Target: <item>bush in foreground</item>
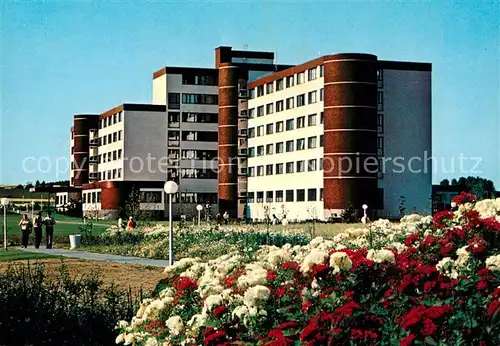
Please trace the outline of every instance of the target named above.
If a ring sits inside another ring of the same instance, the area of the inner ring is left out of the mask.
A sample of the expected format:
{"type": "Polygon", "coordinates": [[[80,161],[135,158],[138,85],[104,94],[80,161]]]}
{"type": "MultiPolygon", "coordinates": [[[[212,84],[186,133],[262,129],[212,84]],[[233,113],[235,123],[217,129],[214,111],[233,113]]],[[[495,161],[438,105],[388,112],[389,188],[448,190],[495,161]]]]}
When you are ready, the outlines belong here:
{"type": "Polygon", "coordinates": [[[121,291],[114,287],[105,287],[102,282],[95,277],[84,277],[80,279],[70,279],[67,271],[62,264],[61,275],[58,280],[50,280],[45,275],[43,265],[38,264],[34,266],[11,266],[6,273],[0,274],[0,345],[110,345],[116,337],[114,327],[117,319],[130,318],[137,307],[140,300],[133,300],[131,292],[121,291]]]}
{"type": "Polygon", "coordinates": [[[331,240],[315,238],[306,246],[264,246],[250,257],[232,253],[206,263],[196,258],[183,259],[167,270],[168,279],[160,284],[156,298],[144,300],[133,320],[119,322],[120,333],[115,342],[140,345],[332,345],[500,345],[500,254],[496,240],[500,228],[500,199],[475,202],[474,196],[463,194],[456,200],[458,211],[438,213],[434,218],[415,215],[404,217],[398,225],[384,220],[375,221],[369,228],[348,230],[331,240]]]}

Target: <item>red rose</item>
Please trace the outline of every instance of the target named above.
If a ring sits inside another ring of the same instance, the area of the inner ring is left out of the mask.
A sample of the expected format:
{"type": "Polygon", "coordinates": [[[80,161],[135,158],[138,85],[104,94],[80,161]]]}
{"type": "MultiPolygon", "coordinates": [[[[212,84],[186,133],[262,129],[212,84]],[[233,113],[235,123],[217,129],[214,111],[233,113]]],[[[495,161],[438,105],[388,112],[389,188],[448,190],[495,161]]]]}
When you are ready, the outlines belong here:
{"type": "Polygon", "coordinates": [[[412,345],[414,339],[415,341],[416,337],[414,334],[409,334],[408,336],[403,339],[400,343],[400,346],[408,346],[412,345]]]}
{"type": "Polygon", "coordinates": [[[227,311],[227,308],[223,305],[220,306],[214,309],[213,313],[214,317],[219,318],[227,311]]]}
{"type": "Polygon", "coordinates": [[[424,319],[423,324],[421,331],[421,332],[423,336],[429,336],[433,334],[437,329],[437,327],[432,320],[428,319],[424,319]]]}

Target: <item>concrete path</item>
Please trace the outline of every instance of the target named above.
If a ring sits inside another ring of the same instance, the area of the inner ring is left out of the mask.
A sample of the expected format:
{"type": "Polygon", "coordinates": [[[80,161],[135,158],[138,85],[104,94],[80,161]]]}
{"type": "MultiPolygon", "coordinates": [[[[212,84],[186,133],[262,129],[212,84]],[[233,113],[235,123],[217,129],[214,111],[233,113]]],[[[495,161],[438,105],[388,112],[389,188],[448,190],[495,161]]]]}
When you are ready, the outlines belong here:
{"type": "Polygon", "coordinates": [[[133,264],[148,266],[161,267],[166,267],[169,265],[167,260],[159,260],[143,258],[122,256],[110,254],[105,254],[88,252],[84,251],[75,250],[57,249],[50,249],[42,248],[36,249],[30,245],[27,249],[21,248],[17,248],[21,250],[34,253],[38,253],[75,258],[86,260],[102,261],[111,262],[133,264]]]}

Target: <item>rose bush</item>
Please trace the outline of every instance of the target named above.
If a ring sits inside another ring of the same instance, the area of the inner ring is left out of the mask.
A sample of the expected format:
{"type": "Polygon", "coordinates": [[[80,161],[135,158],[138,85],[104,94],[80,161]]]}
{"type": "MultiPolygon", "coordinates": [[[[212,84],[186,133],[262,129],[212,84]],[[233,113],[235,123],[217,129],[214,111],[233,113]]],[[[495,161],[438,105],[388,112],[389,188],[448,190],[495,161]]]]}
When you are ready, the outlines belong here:
{"type": "Polygon", "coordinates": [[[117,343],[140,345],[318,345],[500,345],[500,253],[498,244],[493,241],[500,231],[500,199],[477,202],[473,195],[461,195],[455,200],[456,210],[452,212],[440,212],[432,218],[415,215],[406,216],[397,224],[380,219],[365,229],[351,229],[330,239],[315,238],[306,245],[263,246],[248,256],[230,252],[214,260],[203,261],[198,258],[184,258],[165,270],[166,278],[158,285],[156,298],[145,300],[133,320],[120,322],[117,343]]]}

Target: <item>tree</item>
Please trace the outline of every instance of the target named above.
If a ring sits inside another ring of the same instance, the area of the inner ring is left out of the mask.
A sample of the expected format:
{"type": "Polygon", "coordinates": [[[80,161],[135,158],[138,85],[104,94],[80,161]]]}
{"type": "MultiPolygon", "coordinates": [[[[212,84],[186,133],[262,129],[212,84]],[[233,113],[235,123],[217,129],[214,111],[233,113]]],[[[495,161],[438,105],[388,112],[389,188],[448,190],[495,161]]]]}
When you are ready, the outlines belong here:
{"type": "Polygon", "coordinates": [[[449,180],[447,179],[445,179],[440,182],[440,186],[449,186],[450,184],[449,180]]]}
{"type": "Polygon", "coordinates": [[[453,178],[451,182],[452,187],[453,186],[458,185],[458,182],[456,178],[453,178]]]}
{"type": "Polygon", "coordinates": [[[36,180],[35,185],[36,188],[39,188],[40,186],[40,181],[38,180],[36,180]]]}
{"type": "Polygon", "coordinates": [[[138,188],[133,187],[123,207],[120,207],[120,215],[127,218],[131,216],[137,220],[146,221],[150,221],[154,215],[154,211],[150,210],[145,210],[141,209],[141,203],[152,203],[151,199],[150,201],[145,200],[143,195],[138,188]]]}
{"type": "Polygon", "coordinates": [[[484,178],[478,177],[474,177],[470,176],[468,177],[461,177],[457,180],[453,179],[451,183],[452,186],[458,186],[463,189],[463,191],[469,192],[475,194],[479,199],[490,198],[493,196],[496,191],[493,181],[484,178]]]}

